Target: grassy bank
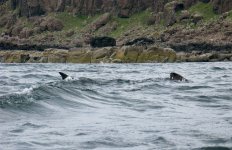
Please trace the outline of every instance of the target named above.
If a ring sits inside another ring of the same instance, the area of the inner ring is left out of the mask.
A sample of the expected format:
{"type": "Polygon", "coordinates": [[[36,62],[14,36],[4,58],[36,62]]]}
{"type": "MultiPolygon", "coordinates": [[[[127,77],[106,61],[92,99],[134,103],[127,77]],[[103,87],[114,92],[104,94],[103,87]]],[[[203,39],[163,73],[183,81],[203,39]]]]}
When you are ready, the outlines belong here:
{"type": "Polygon", "coordinates": [[[219,15],[214,12],[213,9],[213,5],[211,3],[207,3],[199,2],[198,3],[189,8],[189,12],[193,14],[198,14],[202,16],[203,16],[204,20],[206,21],[218,19],[219,15]]]}

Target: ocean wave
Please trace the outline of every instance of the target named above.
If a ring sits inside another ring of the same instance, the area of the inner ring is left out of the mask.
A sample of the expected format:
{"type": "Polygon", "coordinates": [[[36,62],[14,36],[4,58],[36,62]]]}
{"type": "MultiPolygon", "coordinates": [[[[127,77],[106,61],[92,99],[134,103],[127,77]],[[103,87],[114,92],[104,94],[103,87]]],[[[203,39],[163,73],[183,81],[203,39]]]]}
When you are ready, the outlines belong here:
{"type": "Polygon", "coordinates": [[[16,92],[11,94],[8,94],[0,96],[0,107],[10,106],[14,106],[27,105],[33,102],[34,100],[33,95],[32,97],[31,92],[37,87],[29,87],[31,88],[26,88],[21,91],[16,92]]]}
{"type": "Polygon", "coordinates": [[[165,88],[164,85],[157,83],[161,81],[162,83],[166,79],[157,79],[153,78],[137,80],[121,79],[118,78],[109,80],[100,78],[94,79],[82,77],[75,80],[65,81],[63,80],[34,85],[28,88],[12,93],[0,96],[0,107],[4,108],[9,106],[14,107],[20,107],[38,102],[42,100],[43,101],[45,100],[50,101],[55,99],[58,104],[60,100],[63,103],[74,103],[74,106],[80,105],[93,106],[97,104],[92,104],[80,101],[86,99],[90,101],[91,100],[97,103],[109,103],[117,99],[117,95],[109,96],[112,93],[101,92],[103,91],[99,89],[104,89],[108,87],[113,86],[117,87],[123,91],[128,92],[140,91],[140,90],[156,88],[165,88]],[[95,100],[99,100],[98,102],[95,100]]]}
{"type": "Polygon", "coordinates": [[[211,69],[216,71],[220,71],[227,70],[227,68],[223,67],[212,67],[211,69]]]}
{"type": "Polygon", "coordinates": [[[204,147],[192,149],[195,150],[232,150],[232,148],[220,146],[214,146],[210,147],[211,146],[207,147],[204,147]]]}

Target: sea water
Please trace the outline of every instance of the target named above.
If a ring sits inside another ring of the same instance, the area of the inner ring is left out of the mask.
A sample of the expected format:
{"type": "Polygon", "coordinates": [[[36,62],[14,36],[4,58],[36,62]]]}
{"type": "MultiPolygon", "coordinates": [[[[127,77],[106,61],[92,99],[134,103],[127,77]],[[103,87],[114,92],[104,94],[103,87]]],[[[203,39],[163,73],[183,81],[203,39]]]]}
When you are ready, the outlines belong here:
{"type": "Polygon", "coordinates": [[[166,149],[170,150],[201,149],[231,149],[232,145],[232,62],[222,62],[218,63],[188,63],[154,64],[41,64],[0,64],[0,150],[68,150],[85,149],[106,150],[110,149],[125,150],[141,150],[166,149]],[[169,81],[169,76],[170,72],[176,72],[188,79],[188,82],[174,81],[169,81]],[[58,73],[60,71],[72,76],[74,80],[66,81],[62,80],[58,73]]]}

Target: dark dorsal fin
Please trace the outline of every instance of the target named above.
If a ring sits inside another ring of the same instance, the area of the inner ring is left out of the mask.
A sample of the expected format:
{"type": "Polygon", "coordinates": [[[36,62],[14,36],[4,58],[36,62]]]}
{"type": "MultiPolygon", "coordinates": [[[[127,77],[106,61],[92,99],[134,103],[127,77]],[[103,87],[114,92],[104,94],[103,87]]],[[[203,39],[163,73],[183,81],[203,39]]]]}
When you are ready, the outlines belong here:
{"type": "Polygon", "coordinates": [[[181,75],[174,72],[170,73],[170,80],[184,81],[189,81],[186,79],[182,76],[181,75]]]}
{"type": "Polygon", "coordinates": [[[59,73],[61,76],[63,80],[67,78],[69,76],[67,74],[60,72],[59,73]]]}

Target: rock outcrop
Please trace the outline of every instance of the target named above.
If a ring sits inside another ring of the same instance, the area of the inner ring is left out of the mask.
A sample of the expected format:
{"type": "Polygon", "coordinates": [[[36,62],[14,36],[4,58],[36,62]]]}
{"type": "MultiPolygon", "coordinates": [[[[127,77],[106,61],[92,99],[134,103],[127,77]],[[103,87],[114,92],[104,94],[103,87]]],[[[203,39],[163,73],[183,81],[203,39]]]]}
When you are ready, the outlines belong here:
{"type": "Polygon", "coordinates": [[[95,31],[104,26],[109,22],[111,18],[111,14],[110,13],[106,13],[101,16],[95,21],[89,25],[89,30],[91,31],[95,31]]]}
{"type": "MultiPolygon", "coordinates": [[[[173,25],[177,20],[178,18],[176,14],[176,13],[181,11],[182,10],[187,9],[193,5],[199,2],[206,3],[211,3],[213,7],[213,11],[216,13],[221,14],[230,11],[232,8],[232,1],[230,0],[183,0],[154,0],[154,7],[153,7],[155,15],[154,14],[153,19],[150,20],[149,24],[159,23],[164,20],[164,24],[167,26],[173,25]]],[[[193,19],[193,21],[198,22],[202,17],[196,14],[196,16],[191,16],[193,19]]]]}
{"type": "Polygon", "coordinates": [[[136,46],[124,46],[122,47],[111,47],[94,49],[84,48],[80,48],[71,50],[53,49],[47,49],[44,51],[38,52],[40,51],[25,51],[21,50],[15,51],[0,51],[0,62],[3,63],[98,63],[102,62],[109,63],[137,63],[160,62],[174,62],[177,57],[175,51],[169,48],[162,48],[153,46],[148,48],[149,49],[144,49],[144,47],[136,46]]]}
{"type": "Polygon", "coordinates": [[[50,17],[46,17],[48,18],[44,18],[38,19],[35,23],[35,27],[37,27],[42,31],[61,31],[63,28],[64,27],[62,22],[60,20],[50,17]]]}
{"type": "Polygon", "coordinates": [[[151,46],[146,49],[140,46],[124,46],[122,47],[110,47],[93,49],[85,48],[81,48],[69,50],[59,49],[47,49],[44,51],[25,51],[21,50],[9,51],[0,51],[0,63],[152,63],[159,62],[157,63],[176,62],[204,62],[227,61],[232,61],[232,51],[213,51],[204,53],[200,51],[184,52],[178,52],[176,53],[173,49],[169,48],[163,48],[155,46],[151,46]]]}
{"type": "Polygon", "coordinates": [[[229,21],[217,21],[211,23],[205,24],[194,29],[187,29],[180,27],[176,27],[170,28],[164,32],[163,33],[160,37],[162,42],[165,43],[176,51],[190,52],[193,51],[202,51],[206,52],[217,51],[231,51],[232,49],[232,41],[231,37],[232,33],[232,23],[229,21]]]}

